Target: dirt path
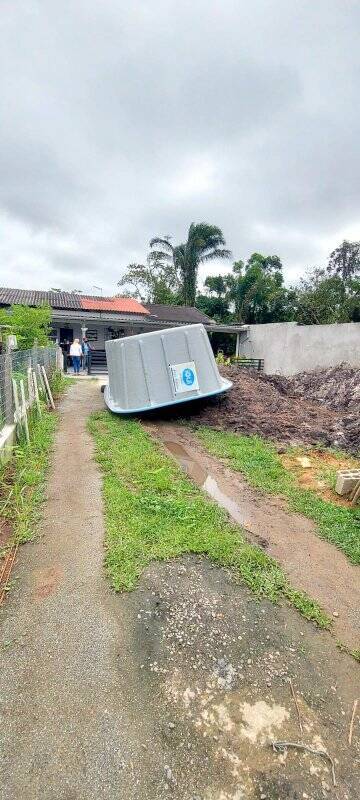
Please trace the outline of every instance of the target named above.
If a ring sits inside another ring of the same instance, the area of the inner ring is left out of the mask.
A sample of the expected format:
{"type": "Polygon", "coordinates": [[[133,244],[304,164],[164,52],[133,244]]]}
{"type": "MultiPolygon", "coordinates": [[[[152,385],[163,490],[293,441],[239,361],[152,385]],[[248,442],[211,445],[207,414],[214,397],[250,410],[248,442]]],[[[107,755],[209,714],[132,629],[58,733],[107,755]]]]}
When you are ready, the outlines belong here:
{"type": "Polygon", "coordinates": [[[114,597],[103,574],[103,526],[100,477],[93,459],[92,443],[85,429],[87,414],[103,405],[97,383],[73,385],[63,403],[40,540],[21,549],[14,576],[17,581],[1,613],[1,770],[0,799],[7,800],[165,800],[171,796],[176,800],[320,800],[324,797],[353,800],[359,796],[360,725],[356,717],[352,747],[346,741],[354,698],[359,695],[358,668],[353,660],[336,650],[330,637],[304,622],[295,612],[256,600],[225,571],[211,566],[205,559],[188,557],[149,567],[136,592],[114,597]],[[276,755],[269,744],[273,738],[305,741],[316,747],[326,747],[335,759],[337,786],[333,788],[330,767],[324,758],[300,752],[276,755]],[[304,727],[302,736],[299,731],[296,711],[286,678],[293,677],[304,727]]]}
{"type": "Polygon", "coordinates": [[[2,724],[2,776],[0,797],[5,800],[62,800],[137,797],[134,787],[141,775],[145,784],[149,763],[141,743],[153,734],[151,715],[150,732],[145,718],[142,723],[144,739],[139,739],[138,692],[134,689],[131,637],[125,635],[126,621],[123,610],[110,591],[103,575],[103,524],[100,477],[93,459],[92,441],[86,431],[86,419],[90,412],[104,405],[97,383],[84,381],[71,388],[61,407],[61,422],[57,437],[41,539],[36,543],[22,548],[15,573],[16,585],[3,610],[1,696],[2,724]],[[122,768],[124,762],[134,764],[133,772],[122,768]]]}
{"type": "Polygon", "coordinates": [[[354,650],[360,647],[360,568],[350,564],[346,556],[333,545],[318,537],[314,523],[300,515],[289,512],[279,499],[267,496],[251,488],[239,473],[234,473],[217,459],[209,455],[189,430],[181,426],[161,424],[150,427],[198,484],[204,487],[206,491],[226,508],[232,517],[247,530],[250,538],[262,547],[283,566],[293,585],[314,597],[331,616],[334,611],[337,616],[333,617],[333,628],[335,637],[354,650]]]}

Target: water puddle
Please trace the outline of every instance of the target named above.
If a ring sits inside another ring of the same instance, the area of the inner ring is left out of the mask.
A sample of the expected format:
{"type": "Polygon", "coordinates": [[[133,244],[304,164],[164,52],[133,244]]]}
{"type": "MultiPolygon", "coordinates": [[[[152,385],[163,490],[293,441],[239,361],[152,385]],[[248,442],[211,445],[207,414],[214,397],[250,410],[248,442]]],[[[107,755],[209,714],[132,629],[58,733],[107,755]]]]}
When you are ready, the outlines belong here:
{"type": "Polygon", "coordinates": [[[246,516],[238,504],[221,490],[215,478],[205,470],[199,462],[195,460],[191,454],[178,442],[171,440],[163,440],[163,444],[172,455],[174,455],[186,473],[213,499],[223,508],[228,512],[234,521],[241,525],[245,525],[246,520],[246,516]]]}

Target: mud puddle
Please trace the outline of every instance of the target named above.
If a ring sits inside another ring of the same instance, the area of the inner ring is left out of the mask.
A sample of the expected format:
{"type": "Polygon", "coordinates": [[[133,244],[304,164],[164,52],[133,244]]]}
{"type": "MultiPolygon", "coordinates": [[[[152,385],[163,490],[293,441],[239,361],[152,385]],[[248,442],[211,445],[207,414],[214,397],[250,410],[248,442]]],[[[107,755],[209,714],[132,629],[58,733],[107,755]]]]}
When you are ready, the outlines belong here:
{"type": "Polygon", "coordinates": [[[198,442],[193,432],[183,426],[164,423],[147,425],[147,430],[162,442],[168,453],[172,455],[191,478],[229,513],[232,519],[243,528],[250,541],[267,550],[268,554],[280,563],[293,586],[308,593],[312,598],[316,599],[333,619],[333,632],[340,641],[351,649],[358,649],[360,641],[360,587],[358,567],[350,564],[345,555],[334,546],[318,536],[316,526],[311,520],[287,510],[286,505],[281,499],[261,493],[249,486],[241,474],[233,472],[219,460],[209,455],[198,442]]]}
{"type": "Polygon", "coordinates": [[[181,443],[175,441],[164,439],[163,444],[170,453],[175,456],[187,474],[223,508],[227,511],[230,515],[238,524],[245,525],[247,517],[245,509],[242,509],[239,504],[221,490],[215,478],[204,469],[201,465],[181,443]]]}

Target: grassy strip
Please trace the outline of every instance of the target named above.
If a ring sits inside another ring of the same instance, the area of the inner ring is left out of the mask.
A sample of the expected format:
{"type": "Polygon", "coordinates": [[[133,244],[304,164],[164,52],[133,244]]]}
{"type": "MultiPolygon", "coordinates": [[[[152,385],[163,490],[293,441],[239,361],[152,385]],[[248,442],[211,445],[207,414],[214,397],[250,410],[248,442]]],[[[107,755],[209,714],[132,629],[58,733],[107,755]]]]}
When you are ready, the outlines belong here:
{"type": "Polygon", "coordinates": [[[246,437],[201,426],[197,431],[198,438],[210,453],[218,457],[225,458],[232,469],[243,473],[250,484],[271,494],[285,497],[288,501],[291,510],[302,514],[315,522],[320,536],[332,543],[344,552],[352,563],[360,565],[360,516],[358,510],[344,507],[318,497],[314,491],[299,487],[295,476],[283,466],[273,445],[257,436],[246,437]]]}
{"type": "Polygon", "coordinates": [[[40,514],[40,509],[44,496],[45,481],[54,434],[57,423],[57,415],[44,410],[41,418],[33,419],[31,426],[31,443],[29,447],[24,443],[15,448],[14,455],[10,462],[2,467],[0,479],[0,490],[1,494],[0,515],[11,523],[13,532],[11,543],[23,543],[34,538],[40,514]]]}
{"type": "Polygon", "coordinates": [[[152,560],[165,560],[186,553],[206,554],[213,562],[233,569],[235,574],[258,596],[263,596],[275,602],[282,597],[290,601],[306,618],[315,621],[320,627],[328,627],[331,621],[318,605],[303,593],[292,588],[279,565],[259,549],[248,543],[242,535],[241,529],[230,522],[224,511],[208,499],[185,475],[173,460],[164,453],[160,445],[154,442],[137,421],[122,420],[105,412],[97,412],[91,416],[88,426],[95,439],[96,456],[104,475],[103,489],[106,525],[106,567],[113,586],[116,590],[133,589],[141,573],[152,560]]]}
{"type": "MultiPolygon", "coordinates": [[[[44,497],[44,492],[50,457],[53,444],[55,430],[58,423],[58,414],[48,411],[43,404],[41,419],[34,407],[29,415],[30,436],[31,440],[29,447],[24,440],[14,448],[14,454],[10,461],[0,467],[0,514],[1,518],[10,522],[12,529],[10,544],[21,543],[34,539],[41,514],[41,507],[44,497]]],[[[54,397],[58,397],[73,381],[65,377],[59,372],[54,372],[51,381],[51,386],[54,397]]]]}

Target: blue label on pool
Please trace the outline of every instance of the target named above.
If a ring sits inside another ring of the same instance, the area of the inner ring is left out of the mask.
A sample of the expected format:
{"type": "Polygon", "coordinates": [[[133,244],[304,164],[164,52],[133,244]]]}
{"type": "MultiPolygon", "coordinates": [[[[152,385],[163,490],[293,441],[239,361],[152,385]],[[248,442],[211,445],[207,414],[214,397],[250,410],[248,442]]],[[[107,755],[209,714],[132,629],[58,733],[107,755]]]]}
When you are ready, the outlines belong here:
{"type": "Polygon", "coordinates": [[[194,382],[195,378],[194,373],[190,368],[187,368],[183,370],[182,375],[182,381],[186,384],[184,385],[191,386],[194,382]]]}

